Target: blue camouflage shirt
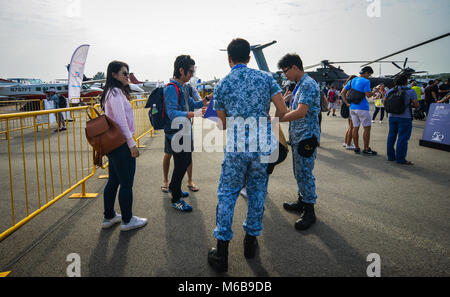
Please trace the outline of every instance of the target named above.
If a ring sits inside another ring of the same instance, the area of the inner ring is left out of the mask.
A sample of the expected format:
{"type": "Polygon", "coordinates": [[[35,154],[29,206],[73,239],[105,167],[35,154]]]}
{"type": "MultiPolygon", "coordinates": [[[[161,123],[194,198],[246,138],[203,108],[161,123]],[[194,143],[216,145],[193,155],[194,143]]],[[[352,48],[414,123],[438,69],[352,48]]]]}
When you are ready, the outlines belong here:
{"type": "Polygon", "coordinates": [[[315,135],[320,142],[320,129],[318,116],[321,110],[320,103],[320,93],[318,84],[307,74],[305,74],[296,86],[296,92],[292,104],[292,110],[296,110],[300,104],[305,104],[309,106],[308,112],[304,118],[290,122],[289,131],[290,142],[293,144],[297,144],[302,140],[310,138],[315,135]]]}
{"type": "Polygon", "coordinates": [[[282,91],[275,79],[269,73],[249,68],[242,64],[237,64],[228,75],[217,84],[214,91],[214,108],[216,111],[221,110],[225,111],[227,116],[227,145],[226,152],[257,152],[268,153],[273,150],[272,146],[278,147],[278,144],[275,140],[275,146],[270,140],[276,139],[271,128],[269,117],[271,98],[282,91]],[[235,122],[235,125],[230,125],[228,118],[232,118],[235,122]],[[259,123],[267,123],[265,126],[259,123]],[[240,129],[242,126],[247,128],[240,129]],[[257,129],[249,128],[250,126],[257,129]],[[237,141],[241,140],[245,139],[245,141],[237,141]]]}

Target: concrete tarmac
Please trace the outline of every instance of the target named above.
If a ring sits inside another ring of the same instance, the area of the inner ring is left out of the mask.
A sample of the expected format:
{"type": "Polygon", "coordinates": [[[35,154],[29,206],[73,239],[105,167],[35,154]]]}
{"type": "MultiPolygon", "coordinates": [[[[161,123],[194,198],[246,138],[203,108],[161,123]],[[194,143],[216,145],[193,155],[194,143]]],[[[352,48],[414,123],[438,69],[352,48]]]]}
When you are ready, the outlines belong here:
{"type": "MultiPolygon", "coordinates": [[[[299,232],[293,228],[298,215],[284,211],[283,202],[296,200],[297,186],[293,175],[291,151],[285,162],[276,167],[270,178],[263,222],[264,228],[260,241],[256,259],[246,260],[243,254],[244,222],[247,210],[246,200],[241,197],[236,204],[233,227],[234,235],[229,248],[229,272],[224,276],[356,276],[365,277],[372,260],[367,260],[368,254],[377,253],[381,260],[381,276],[450,276],[450,171],[449,153],[418,146],[425,122],[415,121],[407,158],[414,162],[414,166],[399,165],[386,160],[387,118],[382,125],[377,121],[372,128],[371,147],[380,154],[374,157],[358,155],[341,147],[348,122],[339,117],[327,117],[324,112],[321,142],[314,172],[317,186],[316,224],[307,231],[299,232]]],[[[68,255],[75,253],[80,257],[81,277],[106,276],[168,276],[193,277],[218,275],[207,264],[207,252],[216,242],[213,236],[222,153],[193,153],[194,182],[201,188],[199,192],[190,194],[186,201],[194,207],[193,213],[181,213],[171,208],[169,195],[161,192],[164,137],[162,131],[152,138],[146,136],[141,143],[146,145],[138,159],[134,187],[133,215],[149,218],[145,228],[121,233],[119,225],[107,230],[102,230],[103,208],[102,192],[107,181],[96,178],[106,171],[99,170],[96,176],[87,182],[87,191],[99,193],[99,198],[84,200],[62,199],[0,243],[0,272],[11,271],[10,277],[38,276],[53,277],[65,277],[72,260],[67,260],[68,255]]],[[[186,176],[182,188],[187,191],[186,176]]],[[[282,125],[287,133],[287,124],[282,125]]],[[[120,212],[117,200],[116,211],[120,212]]]]}

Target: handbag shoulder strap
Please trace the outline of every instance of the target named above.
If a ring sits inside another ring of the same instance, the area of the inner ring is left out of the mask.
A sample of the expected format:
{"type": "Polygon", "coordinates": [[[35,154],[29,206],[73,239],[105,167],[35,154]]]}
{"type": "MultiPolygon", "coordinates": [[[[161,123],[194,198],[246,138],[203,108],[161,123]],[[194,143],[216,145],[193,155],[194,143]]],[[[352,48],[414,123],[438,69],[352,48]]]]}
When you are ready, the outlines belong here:
{"type": "Polygon", "coordinates": [[[92,117],[91,117],[89,112],[87,111],[90,109],[94,110],[97,115],[97,117],[99,117],[102,115],[93,107],[88,107],[86,110],[86,112],[90,120],[92,120],[92,117]]]}

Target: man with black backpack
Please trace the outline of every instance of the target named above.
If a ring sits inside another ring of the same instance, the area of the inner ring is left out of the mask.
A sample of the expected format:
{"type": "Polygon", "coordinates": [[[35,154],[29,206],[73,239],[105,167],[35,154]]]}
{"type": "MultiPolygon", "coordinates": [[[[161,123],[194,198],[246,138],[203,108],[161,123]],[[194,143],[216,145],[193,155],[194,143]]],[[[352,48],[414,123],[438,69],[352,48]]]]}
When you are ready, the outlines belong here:
{"type": "Polygon", "coordinates": [[[405,74],[395,80],[396,87],[390,90],[386,95],[385,104],[386,110],[389,114],[389,132],[387,142],[387,153],[389,161],[395,161],[400,164],[411,165],[414,164],[406,159],[408,144],[412,130],[412,107],[416,108],[419,106],[416,92],[407,86],[408,82],[408,78],[405,74]],[[394,145],[397,141],[396,149],[394,149],[394,145]]]}
{"type": "Polygon", "coordinates": [[[361,152],[359,145],[359,128],[361,124],[364,129],[363,139],[364,141],[364,147],[363,154],[369,156],[377,155],[377,153],[369,148],[371,128],[371,118],[369,104],[367,98],[373,96],[374,92],[371,89],[371,84],[368,78],[372,75],[374,71],[370,66],[365,66],[360,72],[360,76],[355,78],[347,83],[342,92],[341,95],[346,104],[350,103],[350,113],[353,124],[352,134],[355,148],[354,152],[359,155],[361,152]]]}
{"type": "Polygon", "coordinates": [[[164,102],[163,106],[166,117],[164,123],[164,127],[166,147],[170,147],[173,153],[174,167],[169,189],[172,194],[172,207],[181,212],[188,212],[192,211],[192,207],[182,199],[190,195],[186,192],[182,192],[181,185],[183,178],[192,161],[193,144],[191,119],[196,116],[200,116],[204,113],[205,109],[193,112],[194,109],[199,109],[208,104],[208,100],[206,99],[197,102],[189,96],[189,91],[184,86],[193,76],[195,72],[195,62],[189,55],[181,55],[176,58],[174,65],[174,77],[165,89],[163,94],[164,102]]]}
{"type": "Polygon", "coordinates": [[[340,94],[339,93],[336,89],[334,85],[333,85],[330,90],[329,90],[327,95],[329,104],[328,105],[328,111],[327,116],[329,116],[332,109],[333,113],[332,116],[336,116],[336,110],[338,107],[338,102],[340,94]]]}

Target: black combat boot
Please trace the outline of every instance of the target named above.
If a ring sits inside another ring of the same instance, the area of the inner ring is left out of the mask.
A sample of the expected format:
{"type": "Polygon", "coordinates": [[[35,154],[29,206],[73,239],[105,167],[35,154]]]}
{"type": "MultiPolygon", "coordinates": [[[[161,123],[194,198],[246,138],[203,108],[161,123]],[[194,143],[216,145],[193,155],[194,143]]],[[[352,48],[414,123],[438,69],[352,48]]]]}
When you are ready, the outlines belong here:
{"type": "Polygon", "coordinates": [[[303,214],[304,210],[305,203],[302,201],[302,197],[299,193],[298,200],[294,202],[284,202],[283,205],[284,209],[288,211],[292,211],[300,213],[300,217],[303,214]]]}
{"type": "Polygon", "coordinates": [[[248,234],[246,234],[244,240],[244,254],[245,258],[250,259],[255,257],[257,246],[257,240],[256,236],[252,236],[248,234]]]}
{"type": "Polygon", "coordinates": [[[208,256],[208,262],[213,268],[215,270],[220,273],[229,271],[228,270],[228,249],[229,241],[224,241],[218,240],[217,243],[217,248],[213,248],[209,251],[208,256]]]}
{"type": "Polygon", "coordinates": [[[314,204],[308,203],[304,203],[304,211],[303,215],[295,224],[295,228],[298,230],[306,230],[312,226],[316,221],[316,218],[314,210],[314,204]]]}

